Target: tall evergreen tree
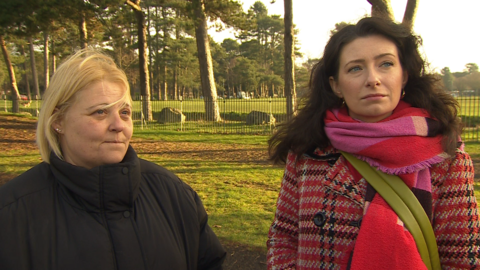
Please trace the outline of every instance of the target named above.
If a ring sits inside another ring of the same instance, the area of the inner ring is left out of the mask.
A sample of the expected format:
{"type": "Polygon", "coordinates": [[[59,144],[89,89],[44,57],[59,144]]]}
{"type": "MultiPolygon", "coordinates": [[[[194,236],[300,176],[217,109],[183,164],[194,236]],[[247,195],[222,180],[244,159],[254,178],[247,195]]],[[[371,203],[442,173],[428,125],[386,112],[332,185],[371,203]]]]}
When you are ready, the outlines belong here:
{"type": "Polygon", "coordinates": [[[293,7],[292,0],[284,0],[284,9],[285,13],[284,17],[285,25],[285,35],[284,39],[285,47],[285,58],[284,56],[285,64],[285,78],[284,76],[285,84],[285,90],[286,100],[287,116],[291,117],[295,114],[296,108],[296,96],[295,73],[295,65],[294,42],[294,37],[293,14],[293,7]]]}

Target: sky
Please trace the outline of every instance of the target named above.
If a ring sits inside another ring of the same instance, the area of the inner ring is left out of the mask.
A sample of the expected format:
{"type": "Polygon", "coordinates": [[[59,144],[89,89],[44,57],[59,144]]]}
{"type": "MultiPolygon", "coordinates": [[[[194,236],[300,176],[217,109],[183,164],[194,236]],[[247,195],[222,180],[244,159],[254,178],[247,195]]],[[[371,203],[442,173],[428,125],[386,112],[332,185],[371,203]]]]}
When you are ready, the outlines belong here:
{"type": "MultiPolygon", "coordinates": [[[[423,46],[420,51],[434,72],[439,72],[445,67],[449,67],[452,72],[460,72],[464,70],[467,63],[475,63],[480,66],[480,0],[419,0],[418,9],[413,31],[423,39],[423,46]]],[[[322,56],[324,47],[329,38],[330,30],[334,28],[335,24],[343,21],[351,23],[355,23],[366,14],[370,14],[371,6],[366,0],[293,0],[293,21],[299,31],[297,36],[298,42],[297,46],[304,55],[304,59],[297,59],[297,63],[308,58],[318,58],[322,56]]],[[[268,10],[268,15],[284,15],[283,0],[276,0],[276,4],[270,4],[271,0],[258,0],[264,3],[268,10]]],[[[401,23],[407,0],[391,0],[396,21],[401,23]]],[[[227,30],[217,34],[213,28],[209,32],[216,42],[222,42],[224,38],[234,38],[232,30],[227,30]]],[[[240,0],[246,12],[257,0],[240,0]]]]}

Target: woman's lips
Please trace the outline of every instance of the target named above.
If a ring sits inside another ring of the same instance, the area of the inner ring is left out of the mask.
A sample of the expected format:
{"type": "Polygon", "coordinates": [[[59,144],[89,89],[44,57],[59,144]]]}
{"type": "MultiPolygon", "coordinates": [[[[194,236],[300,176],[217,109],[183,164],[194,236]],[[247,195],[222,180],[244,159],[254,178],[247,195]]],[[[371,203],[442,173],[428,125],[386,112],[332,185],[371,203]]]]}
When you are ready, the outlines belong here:
{"type": "Polygon", "coordinates": [[[387,95],[379,94],[370,94],[372,95],[368,95],[362,98],[362,99],[371,100],[375,100],[380,99],[386,96],[387,95]]]}

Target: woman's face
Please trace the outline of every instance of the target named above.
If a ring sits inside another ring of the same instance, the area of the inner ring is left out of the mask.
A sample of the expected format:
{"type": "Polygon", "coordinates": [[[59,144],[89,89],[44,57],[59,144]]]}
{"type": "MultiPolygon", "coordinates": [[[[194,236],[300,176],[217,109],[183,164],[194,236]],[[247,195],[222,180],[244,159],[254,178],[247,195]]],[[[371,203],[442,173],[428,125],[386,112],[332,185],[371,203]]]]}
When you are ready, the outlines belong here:
{"type": "Polygon", "coordinates": [[[126,154],[133,131],[133,126],[131,116],[131,104],[121,101],[108,108],[104,108],[109,105],[123,99],[126,90],[123,85],[106,81],[101,81],[91,85],[75,94],[74,102],[67,110],[63,118],[52,125],[59,134],[60,144],[65,161],[75,165],[90,169],[97,166],[121,162],[126,154]]]}
{"type": "Polygon", "coordinates": [[[366,122],[377,122],[391,115],[399,102],[402,90],[406,83],[408,78],[407,74],[403,69],[400,62],[396,45],[391,41],[380,35],[372,35],[374,36],[360,37],[345,45],[341,52],[340,57],[338,79],[330,78],[330,84],[332,89],[337,96],[344,99],[349,111],[349,115],[353,118],[366,122]]]}

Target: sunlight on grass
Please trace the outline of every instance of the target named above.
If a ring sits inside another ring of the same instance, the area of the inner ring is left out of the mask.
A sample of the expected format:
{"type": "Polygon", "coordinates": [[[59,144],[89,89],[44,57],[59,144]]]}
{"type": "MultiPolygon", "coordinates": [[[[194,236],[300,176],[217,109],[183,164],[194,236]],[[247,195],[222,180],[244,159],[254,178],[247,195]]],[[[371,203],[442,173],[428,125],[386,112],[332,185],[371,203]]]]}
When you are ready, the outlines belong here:
{"type": "Polygon", "coordinates": [[[473,159],[480,159],[480,142],[466,142],[465,145],[465,150],[472,158],[473,159]]]}
{"type": "Polygon", "coordinates": [[[160,141],[175,142],[188,142],[211,143],[234,144],[266,145],[269,136],[259,135],[230,134],[222,135],[205,133],[185,132],[174,131],[158,130],[147,130],[135,129],[134,137],[150,140],[160,141]]]}
{"type": "Polygon", "coordinates": [[[283,168],[266,165],[248,164],[233,162],[224,162],[189,160],[182,159],[180,160],[164,159],[158,156],[142,156],[161,165],[172,171],[195,190],[199,194],[210,217],[209,223],[220,238],[235,242],[257,247],[265,248],[265,243],[267,239],[268,228],[273,220],[276,200],[280,186],[280,182],[283,172],[283,168]]]}
{"type": "Polygon", "coordinates": [[[0,172],[7,174],[14,175],[18,175],[26,171],[36,165],[42,161],[40,155],[37,151],[30,151],[26,154],[25,151],[20,151],[15,151],[2,152],[0,155],[0,172]]]}

